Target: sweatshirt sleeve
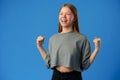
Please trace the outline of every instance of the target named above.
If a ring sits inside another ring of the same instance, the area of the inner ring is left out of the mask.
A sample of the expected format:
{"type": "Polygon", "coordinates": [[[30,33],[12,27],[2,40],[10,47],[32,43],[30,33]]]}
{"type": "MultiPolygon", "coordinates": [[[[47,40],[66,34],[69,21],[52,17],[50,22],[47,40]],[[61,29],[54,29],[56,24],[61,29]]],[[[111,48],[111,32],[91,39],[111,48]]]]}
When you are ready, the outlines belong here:
{"type": "Polygon", "coordinates": [[[84,41],[83,40],[82,51],[82,70],[85,70],[89,68],[90,64],[90,60],[91,52],[91,48],[90,43],[86,37],[84,41]]]}
{"type": "Polygon", "coordinates": [[[44,61],[45,61],[45,63],[48,69],[49,67],[50,69],[50,56],[48,51],[47,54],[44,61]]]}
{"type": "Polygon", "coordinates": [[[52,48],[51,45],[51,40],[49,40],[49,42],[47,54],[44,61],[45,61],[45,63],[48,69],[49,67],[50,69],[50,60],[51,62],[50,54],[52,49],[50,48],[52,48]]]}

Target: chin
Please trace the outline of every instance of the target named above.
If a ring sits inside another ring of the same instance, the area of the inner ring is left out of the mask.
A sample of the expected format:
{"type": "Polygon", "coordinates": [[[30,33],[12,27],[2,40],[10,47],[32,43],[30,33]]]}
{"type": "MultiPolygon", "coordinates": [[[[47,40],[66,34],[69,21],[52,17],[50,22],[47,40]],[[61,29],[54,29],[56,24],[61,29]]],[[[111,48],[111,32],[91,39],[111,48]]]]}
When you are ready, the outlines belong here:
{"type": "Polygon", "coordinates": [[[69,26],[64,24],[60,26],[67,28],[69,26]]]}

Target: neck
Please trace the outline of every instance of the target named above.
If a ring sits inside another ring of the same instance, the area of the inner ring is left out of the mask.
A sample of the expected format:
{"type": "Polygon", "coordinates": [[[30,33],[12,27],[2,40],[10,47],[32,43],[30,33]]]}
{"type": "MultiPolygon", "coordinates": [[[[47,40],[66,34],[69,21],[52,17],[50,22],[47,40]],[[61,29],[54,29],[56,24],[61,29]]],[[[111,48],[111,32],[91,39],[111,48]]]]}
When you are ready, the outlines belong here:
{"type": "Polygon", "coordinates": [[[72,27],[68,27],[70,28],[63,28],[62,32],[60,33],[65,33],[73,31],[72,27]]]}

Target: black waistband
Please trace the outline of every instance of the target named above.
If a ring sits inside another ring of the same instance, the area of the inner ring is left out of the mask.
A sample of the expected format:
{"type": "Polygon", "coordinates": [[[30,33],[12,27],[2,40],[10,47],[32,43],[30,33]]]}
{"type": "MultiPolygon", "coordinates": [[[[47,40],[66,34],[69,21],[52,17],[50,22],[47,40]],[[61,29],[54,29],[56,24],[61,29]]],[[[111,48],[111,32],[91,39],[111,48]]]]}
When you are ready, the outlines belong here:
{"type": "Polygon", "coordinates": [[[54,70],[52,80],[82,80],[82,77],[81,72],[76,71],[68,72],[61,72],[55,69],[54,70]]]}
{"type": "Polygon", "coordinates": [[[56,69],[54,69],[54,72],[58,74],[79,74],[80,76],[81,72],[76,71],[66,72],[61,72],[56,69]]]}

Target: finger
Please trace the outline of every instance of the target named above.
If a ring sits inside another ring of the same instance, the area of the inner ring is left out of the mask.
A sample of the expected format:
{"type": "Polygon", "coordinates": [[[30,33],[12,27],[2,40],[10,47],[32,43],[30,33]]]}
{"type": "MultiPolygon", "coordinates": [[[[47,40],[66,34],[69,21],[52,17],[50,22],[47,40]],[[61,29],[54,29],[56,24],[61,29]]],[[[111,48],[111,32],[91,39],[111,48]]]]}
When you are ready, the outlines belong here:
{"type": "Polygon", "coordinates": [[[38,43],[45,40],[44,39],[42,36],[38,36],[36,42],[37,40],[37,44],[38,43]]]}
{"type": "Polygon", "coordinates": [[[101,41],[101,38],[95,38],[94,41],[101,41]]]}
{"type": "Polygon", "coordinates": [[[38,36],[37,40],[38,39],[41,40],[45,38],[42,36],[38,36]]]}
{"type": "Polygon", "coordinates": [[[94,42],[95,45],[100,45],[101,43],[101,39],[95,39],[94,42]]]}

